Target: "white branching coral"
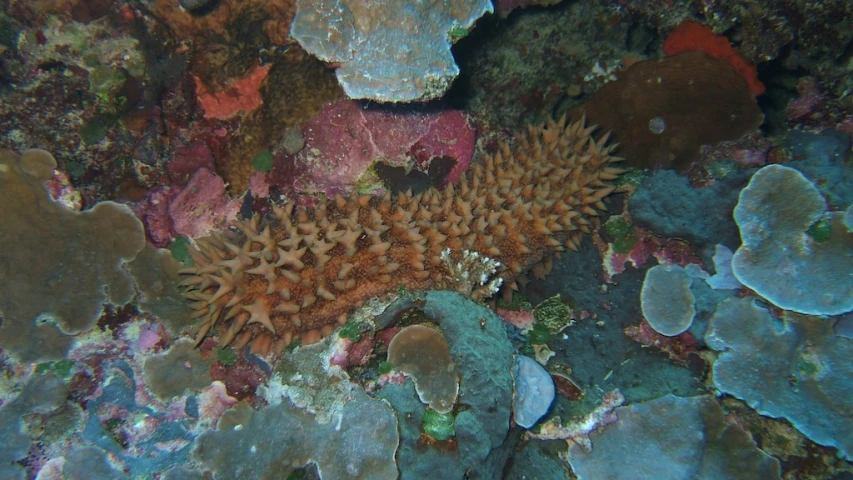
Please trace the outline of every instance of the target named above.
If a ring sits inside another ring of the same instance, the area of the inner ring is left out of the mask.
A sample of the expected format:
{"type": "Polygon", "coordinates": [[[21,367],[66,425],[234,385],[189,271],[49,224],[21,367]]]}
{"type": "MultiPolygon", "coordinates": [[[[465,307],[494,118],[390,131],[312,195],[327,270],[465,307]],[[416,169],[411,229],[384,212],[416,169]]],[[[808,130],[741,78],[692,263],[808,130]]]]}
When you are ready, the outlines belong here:
{"type": "Polygon", "coordinates": [[[476,300],[482,300],[495,294],[503,283],[503,278],[495,276],[502,263],[475,251],[463,250],[459,260],[454,260],[450,248],[441,251],[440,260],[448,273],[443,282],[443,288],[454,290],[467,295],[476,300]]]}

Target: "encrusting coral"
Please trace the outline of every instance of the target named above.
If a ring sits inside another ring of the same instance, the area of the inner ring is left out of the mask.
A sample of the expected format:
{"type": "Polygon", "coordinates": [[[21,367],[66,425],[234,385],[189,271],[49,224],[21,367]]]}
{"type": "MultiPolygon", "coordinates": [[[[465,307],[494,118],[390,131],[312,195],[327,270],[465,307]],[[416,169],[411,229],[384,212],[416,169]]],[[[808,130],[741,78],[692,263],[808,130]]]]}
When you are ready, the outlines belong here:
{"type": "Polygon", "coordinates": [[[576,250],[581,235],[597,223],[594,219],[605,207],[602,200],[617,188],[608,183],[622,171],[611,164],[622,159],[611,155],[614,145],[606,145],[608,134],[596,140],[583,120],[567,125],[565,119],[529,129],[518,136],[514,148],[502,143],[495,155],[485,155],[482,164],[475,164],[457,183],[442,190],[432,189],[416,195],[335,197],[315,208],[295,207],[292,203],[273,210],[270,215],[235,224],[237,232],[228,232],[201,240],[192,255],[196,265],[183,271],[190,276],[184,282],[196,316],[204,319],[196,340],[201,340],[218,323],[221,343],[240,347],[252,342],[253,351],[280,351],[296,337],[307,345],[330,333],[365,301],[405,288],[411,290],[442,289],[463,291],[476,299],[488,298],[503,284],[513,290],[529,270],[538,277],[547,273],[553,255],[567,248],[576,250]]]}

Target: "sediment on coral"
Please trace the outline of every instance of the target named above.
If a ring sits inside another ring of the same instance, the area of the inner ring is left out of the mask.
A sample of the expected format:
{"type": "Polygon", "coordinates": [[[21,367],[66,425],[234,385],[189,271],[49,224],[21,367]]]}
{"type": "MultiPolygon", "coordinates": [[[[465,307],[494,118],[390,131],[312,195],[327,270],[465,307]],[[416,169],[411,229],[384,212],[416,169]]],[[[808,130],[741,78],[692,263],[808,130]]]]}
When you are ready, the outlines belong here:
{"type": "Polygon", "coordinates": [[[435,187],[419,194],[401,193],[395,197],[337,196],[314,208],[287,205],[273,208],[271,214],[235,224],[237,233],[223,233],[201,240],[192,255],[196,265],[183,272],[189,276],[184,282],[197,318],[204,319],[196,340],[204,338],[214,325],[219,325],[220,341],[240,347],[250,342],[256,352],[280,351],[296,337],[309,344],[330,333],[366,300],[405,288],[411,290],[441,289],[464,290],[469,286],[492,285],[491,291],[473,294],[486,298],[500,285],[484,277],[493,265],[507,292],[517,289],[526,271],[547,272],[552,256],[566,249],[576,249],[581,236],[598,224],[595,218],[605,207],[603,199],[617,188],[609,184],[620,172],[606,135],[596,140],[592,135],[595,128],[582,121],[567,124],[565,119],[546,123],[517,136],[515,147],[502,143],[495,155],[484,155],[483,164],[473,165],[457,184],[438,191],[435,187]],[[473,261],[470,274],[461,286],[458,273],[446,265],[473,261]]]}

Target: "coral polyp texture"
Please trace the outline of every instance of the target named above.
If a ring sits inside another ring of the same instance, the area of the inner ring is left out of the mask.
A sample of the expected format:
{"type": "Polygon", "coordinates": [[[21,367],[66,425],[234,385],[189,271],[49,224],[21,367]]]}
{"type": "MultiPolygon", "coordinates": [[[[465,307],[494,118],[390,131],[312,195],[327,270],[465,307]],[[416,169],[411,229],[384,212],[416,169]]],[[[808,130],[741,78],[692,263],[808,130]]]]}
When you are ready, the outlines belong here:
{"type": "Polygon", "coordinates": [[[577,248],[580,237],[597,223],[594,218],[605,208],[603,199],[616,189],[609,182],[620,173],[606,135],[596,141],[591,135],[595,129],[581,121],[569,124],[552,121],[518,135],[514,147],[502,143],[494,155],[484,155],[482,164],[475,164],[458,182],[442,190],[430,189],[419,194],[401,193],[395,197],[337,196],[314,208],[286,205],[274,208],[269,215],[235,224],[237,232],[228,232],[201,240],[193,254],[195,266],[185,270],[187,293],[198,316],[204,320],[196,340],[200,340],[217,324],[222,343],[249,344],[258,352],[282,349],[296,337],[309,344],[334,330],[359,306],[370,299],[393,293],[401,286],[411,290],[444,289],[461,291],[477,299],[489,298],[501,285],[512,290],[529,269],[538,275],[546,272],[554,253],[577,248]]]}
{"type": "Polygon", "coordinates": [[[338,64],[337,77],[347,96],[354,99],[367,99],[390,102],[422,101],[441,97],[459,72],[450,50],[451,43],[466,35],[476,19],[494,10],[489,0],[435,0],[419,2],[366,2],[359,0],[299,0],[291,31],[292,36],[310,53],[325,61],[338,64]]]}

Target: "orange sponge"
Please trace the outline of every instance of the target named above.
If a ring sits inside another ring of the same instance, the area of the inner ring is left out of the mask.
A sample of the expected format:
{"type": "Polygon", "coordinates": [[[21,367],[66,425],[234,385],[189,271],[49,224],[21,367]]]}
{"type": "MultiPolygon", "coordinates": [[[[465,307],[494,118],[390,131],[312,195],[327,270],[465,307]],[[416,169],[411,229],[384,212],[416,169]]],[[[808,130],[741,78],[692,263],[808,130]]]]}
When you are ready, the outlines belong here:
{"type": "Polygon", "coordinates": [[[700,50],[713,57],[728,62],[739,73],[745,78],[753,94],[757,96],[762,95],[765,90],[763,83],[758,80],[756,67],[747,62],[731,44],[725,36],[715,34],[710,27],[691,20],[686,20],[679,25],[666,39],[663,45],[664,52],[668,57],[687,50],[700,50]]]}

